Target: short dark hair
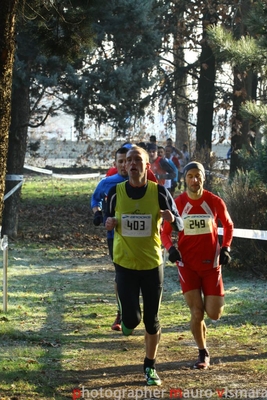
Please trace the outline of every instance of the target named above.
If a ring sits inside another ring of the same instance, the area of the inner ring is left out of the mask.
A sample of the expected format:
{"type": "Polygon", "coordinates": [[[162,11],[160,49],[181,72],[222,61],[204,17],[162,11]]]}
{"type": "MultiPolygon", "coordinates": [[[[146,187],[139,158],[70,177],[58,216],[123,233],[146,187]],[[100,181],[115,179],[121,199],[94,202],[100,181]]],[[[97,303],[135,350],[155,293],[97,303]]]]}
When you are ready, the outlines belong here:
{"type": "Polygon", "coordinates": [[[142,147],[143,149],[147,150],[147,147],[145,142],[140,142],[136,144],[138,147],[142,147]]]}
{"type": "Polygon", "coordinates": [[[151,135],[150,138],[150,142],[156,142],[156,140],[157,140],[155,135],[151,135]]]}
{"type": "Polygon", "coordinates": [[[150,142],[152,143],[148,143],[147,145],[147,149],[148,153],[150,151],[157,151],[158,147],[156,143],[150,142]]]}
{"type": "Polygon", "coordinates": [[[118,149],[115,153],[115,162],[117,158],[117,154],[125,154],[127,153],[129,149],[125,147],[122,147],[118,149]]]}

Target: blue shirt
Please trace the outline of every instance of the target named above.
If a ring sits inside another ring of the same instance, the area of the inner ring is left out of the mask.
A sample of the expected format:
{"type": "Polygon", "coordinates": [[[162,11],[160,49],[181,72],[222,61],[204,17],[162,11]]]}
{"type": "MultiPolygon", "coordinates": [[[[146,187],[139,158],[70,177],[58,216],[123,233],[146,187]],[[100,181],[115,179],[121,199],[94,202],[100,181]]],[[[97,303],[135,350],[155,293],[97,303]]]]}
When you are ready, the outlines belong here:
{"type": "Polygon", "coordinates": [[[178,170],[176,166],[172,160],[165,157],[165,161],[166,159],[167,161],[171,166],[175,172],[176,174],[175,178],[172,179],[172,182],[177,183],[178,179],[178,170]]]}
{"type": "MultiPolygon", "coordinates": [[[[98,207],[102,210],[105,211],[106,206],[105,202],[106,202],[107,195],[110,189],[118,184],[127,180],[128,180],[128,176],[124,177],[118,174],[118,173],[113,175],[112,175],[102,179],[98,184],[92,196],[91,201],[91,208],[98,207]]],[[[107,238],[113,238],[115,232],[111,231],[107,231],[107,238]]],[[[105,217],[104,219],[104,224],[105,222],[105,217]]]]}

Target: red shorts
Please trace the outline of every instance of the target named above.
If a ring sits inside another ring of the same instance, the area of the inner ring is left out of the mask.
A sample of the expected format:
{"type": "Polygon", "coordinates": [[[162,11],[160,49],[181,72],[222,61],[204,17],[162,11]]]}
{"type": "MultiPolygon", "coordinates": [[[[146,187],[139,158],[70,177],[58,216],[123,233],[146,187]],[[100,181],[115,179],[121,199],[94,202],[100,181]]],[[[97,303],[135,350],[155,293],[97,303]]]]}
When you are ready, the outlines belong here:
{"type": "Polygon", "coordinates": [[[224,296],[224,287],[222,279],[221,269],[220,265],[219,267],[206,270],[195,271],[185,267],[178,266],[178,272],[181,286],[183,293],[187,292],[191,290],[199,289],[203,292],[204,296],[212,295],[215,296],[224,296]]]}

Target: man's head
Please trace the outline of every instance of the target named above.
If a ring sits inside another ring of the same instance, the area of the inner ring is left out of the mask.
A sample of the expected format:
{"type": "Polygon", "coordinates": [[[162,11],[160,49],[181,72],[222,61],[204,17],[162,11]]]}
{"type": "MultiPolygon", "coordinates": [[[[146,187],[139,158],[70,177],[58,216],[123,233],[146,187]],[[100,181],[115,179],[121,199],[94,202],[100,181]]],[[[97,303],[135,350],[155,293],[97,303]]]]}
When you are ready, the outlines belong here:
{"type": "Polygon", "coordinates": [[[157,159],[158,155],[158,146],[156,144],[150,143],[148,146],[149,162],[152,163],[157,159]]]}
{"type": "Polygon", "coordinates": [[[134,180],[136,181],[140,180],[141,181],[146,182],[147,178],[147,176],[146,172],[150,165],[149,164],[149,156],[146,150],[140,147],[136,146],[128,150],[126,157],[126,169],[129,176],[130,181],[134,180]]]}
{"type": "Polygon", "coordinates": [[[166,141],[166,145],[168,146],[172,146],[173,144],[173,142],[171,138],[168,138],[166,141]]]}
{"type": "Polygon", "coordinates": [[[118,149],[115,154],[115,160],[114,165],[117,169],[118,170],[118,174],[124,177],[125,177],[128,175],[126,169],[126,155],[129,150],[129,149],[125,147],[122,147],[118,149]]]}
{"type": "Polygon", "coordinates": [[[169,159],[171,158],[172,152],[172,146],[169,145],[165,147],[165,157],[169,159]]]}
{"type": "Polygon", "coordinates": [[[140,142],[135,145],[139,147],[140,147],[146,150],[147,150],[147,146],[145,142],[140,142]]]}
{"type": "Polygon", "coordinates": [[[158,146],[158,150],[157,153],[159,157],[163,157],[164,159],[165,155],[165,151],[163,146],[158,146]]]}
{"type": "Polygon", "coordinates": [[[184,178],[186,178],[187,173],[192,169],[196,169],[200,171],[202,173],[204,180],[205,178],[205,170],[203,165],[199,162],[195,161],[192,161],[185,165],[184,170],[184,178]]]}
{"type": "Polygon", "coordinates": [[[156,143],[157,139],[156,141],[156,136],[155,135],[151,135],[149,140],[151,144],[152,143],[156,143]]]}
{"type": "Polygon", "coordinates": [[[203,186],[205,179],[205,171],[204,166],[200,163],[196,161],[193,161],[189,163],[184,167],[184,178],[186,185],[188,195],[193,198],[197,198],[201,196],[203,191],[203,186]]]}

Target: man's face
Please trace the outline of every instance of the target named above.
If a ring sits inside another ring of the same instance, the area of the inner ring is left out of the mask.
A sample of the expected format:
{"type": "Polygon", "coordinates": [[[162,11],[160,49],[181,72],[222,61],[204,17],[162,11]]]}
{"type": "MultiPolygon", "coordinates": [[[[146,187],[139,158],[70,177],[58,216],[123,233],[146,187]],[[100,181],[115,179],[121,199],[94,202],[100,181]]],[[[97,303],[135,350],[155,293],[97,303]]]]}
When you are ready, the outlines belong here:
{"type": "Polygon", "coordinates": [[[149,159],[150,163],[152,163],[157,159],[158,155],[157,149],[153,149],[149,150],[149,159]]]}
{"type": "Polygon", "coordinates": [[[168,146],[172,146],[172,140],[171,139],[167,139],[166,142],[167,147],[168,146]]]}
{"type": "Polygon", "coordinates": [[[169,159],[171,158],[172,148],[170,146],[166,146],[168,147],[165,147],[165,157],[169,159]]]}
{"type": "Polygon", "coordinates": [[[117,154],[116,157],[115,165],[118,171],[118,174],[124,177],[126,177],[128,175],[126,169],[126,154],[117,154]]]}
{"type": "Polygon", "coordinates": [[[145,176],[146,170],[148,169],[149,165],[148,161],[145,156],[141,151],[135,149],[131,149],[127,154],[126,161],[126,169],[129,176],[130,177],[134,178],[141,177],[145,176]]]}
{"type": "Polygon", "coordinates": [[[185,179],[187,190],[192,193],[197,193],[202,191],[204,182],[204,177],[202,173],[199,169],[195,168],[191,168],[187,173],[185,179]]]}
{"type": "Polygon", "coordinates": [[[158,152],[158,156],[160,157],[164,157],[165,155],[164,149],[163,148],[159,148],[157,154],[158,152]]]}

